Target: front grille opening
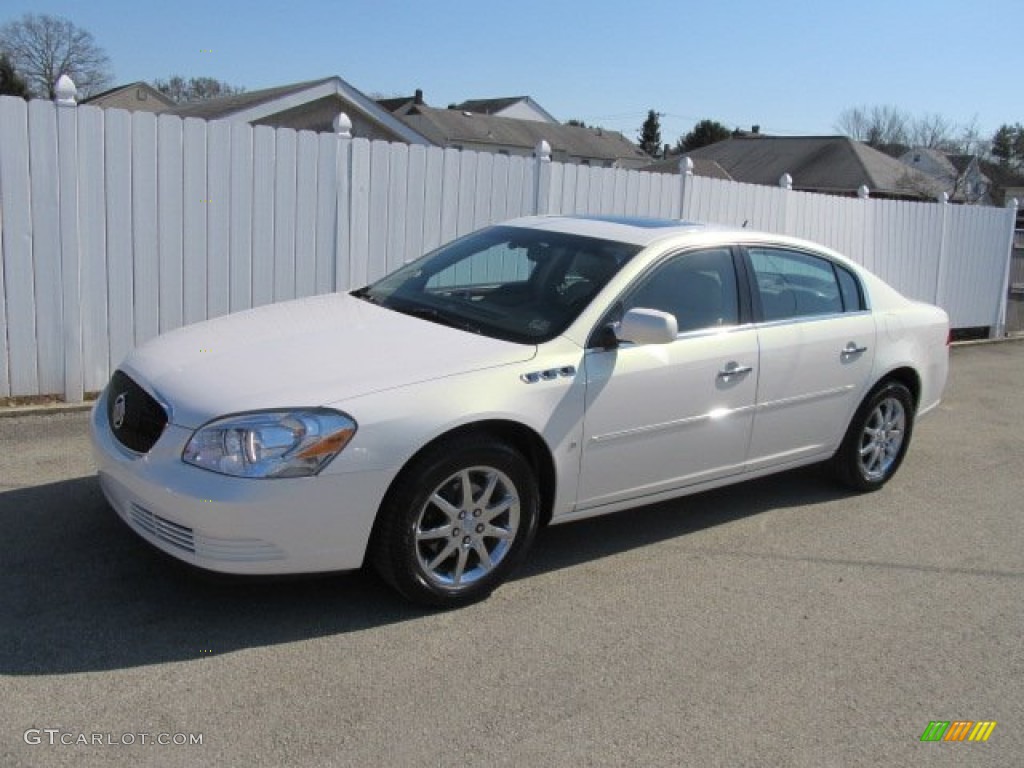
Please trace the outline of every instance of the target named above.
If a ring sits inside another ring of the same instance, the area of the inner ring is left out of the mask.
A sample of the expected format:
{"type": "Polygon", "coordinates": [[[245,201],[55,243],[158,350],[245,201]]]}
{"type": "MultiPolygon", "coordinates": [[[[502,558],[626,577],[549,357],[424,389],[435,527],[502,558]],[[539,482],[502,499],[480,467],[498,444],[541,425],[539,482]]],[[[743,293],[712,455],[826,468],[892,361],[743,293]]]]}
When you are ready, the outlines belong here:
{"type": "Polygon", "coordinates": [[[172,522],[132,502],[129,511],[133,522],[142,530],[154,537],[178,549],[195,555],[195,545],[193,529],[172,522]]]}
{"type": "Polygon", "coordinates": [[[128,449],[138,453],[147,453],[159,438],[167,422],[167,414],[161,405],[126,374],[119,370],[112,376],[108,389],[106,408],[108,423],[115,438],[128,449]]]}

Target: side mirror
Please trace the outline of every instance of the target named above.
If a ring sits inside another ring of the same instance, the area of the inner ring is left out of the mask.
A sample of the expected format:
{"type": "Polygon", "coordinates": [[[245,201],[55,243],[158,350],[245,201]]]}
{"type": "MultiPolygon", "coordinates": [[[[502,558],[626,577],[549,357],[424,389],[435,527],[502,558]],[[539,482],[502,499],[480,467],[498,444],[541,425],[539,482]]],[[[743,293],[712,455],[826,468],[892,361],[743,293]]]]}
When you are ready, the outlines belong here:
{"type": "Polygon", "coordinates": [[[619,346],[619,340],[616,334],[617,323],[609,322],[595,330],[589,342],[588,347],[597,348],[607,351],[615,349],[619,346]]]}
{"type": "Polygon", "coordinates": [[[627,311],[620,324],[616,335],[620,340],[632,342],[636,344],[663,344],[672,342],[676,339],[678,332],[678,325],[676,317],[672,314],[658,310],[642,308],[634,308],[627,311]]]}

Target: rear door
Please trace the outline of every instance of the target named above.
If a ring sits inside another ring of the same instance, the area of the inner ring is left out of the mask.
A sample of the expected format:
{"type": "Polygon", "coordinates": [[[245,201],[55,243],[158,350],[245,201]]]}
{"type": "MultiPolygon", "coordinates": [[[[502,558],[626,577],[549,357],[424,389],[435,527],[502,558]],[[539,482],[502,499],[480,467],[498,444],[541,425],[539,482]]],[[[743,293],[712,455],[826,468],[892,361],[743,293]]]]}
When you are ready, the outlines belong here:
{"type": "Polygon", "coordinates": [[[760,350],[757,401],[747,466],[751,469],[781,465],[831,453],[838,444],[869,383],[875,351],[876,332],[874,319],[866,306],[862,288],[854,273],[823,255],[785,247],[751,246],[746,249],[754,296],[760,350]]]}

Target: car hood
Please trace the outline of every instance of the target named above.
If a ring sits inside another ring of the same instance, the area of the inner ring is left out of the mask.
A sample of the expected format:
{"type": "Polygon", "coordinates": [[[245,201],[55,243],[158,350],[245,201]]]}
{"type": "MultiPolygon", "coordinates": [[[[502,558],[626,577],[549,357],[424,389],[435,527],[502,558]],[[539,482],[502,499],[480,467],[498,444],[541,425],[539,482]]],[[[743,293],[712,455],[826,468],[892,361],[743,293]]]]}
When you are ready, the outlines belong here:
{"type": "Polygon", "coordinates": [[[265,306],[178,329],[150,341],[133,351],[120,367],[149,388],[172,409],[172,422],[191,429],[222,415],[257,409],[325,405],[375,392],[480,369],[526,361],[536,354],[536,347],[473,334],[395,312],[345,294],[330,294],[265,306]]]}

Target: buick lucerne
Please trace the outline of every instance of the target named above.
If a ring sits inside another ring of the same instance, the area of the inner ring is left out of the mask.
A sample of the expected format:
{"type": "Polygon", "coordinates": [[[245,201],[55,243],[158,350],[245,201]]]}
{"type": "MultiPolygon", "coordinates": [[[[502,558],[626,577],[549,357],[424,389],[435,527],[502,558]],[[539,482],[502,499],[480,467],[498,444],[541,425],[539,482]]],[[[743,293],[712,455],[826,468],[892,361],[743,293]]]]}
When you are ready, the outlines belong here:
{"type": "Polygon", "coordinates": [[[825,247],[787,237],[673,221],[552,216],[519,219],[465,236],[358,290],[260,307],[169,332],[133,350],[117,369],[93,410],[91,432],[103,491],[118,515],[148,543],[199,568],[241,574],[295,573],[355,569],[367,563],[406,598],[428,605],[455,607],[487,596],[523,558],[539,527],[634,507],[813,463],[826,463],[840,481],[858,491],[876,491],[895,474],[908,448],[915,420],[938,405],[948,369],[948,317],[938,308],[909,300],[865,269],[825,247]]]}

